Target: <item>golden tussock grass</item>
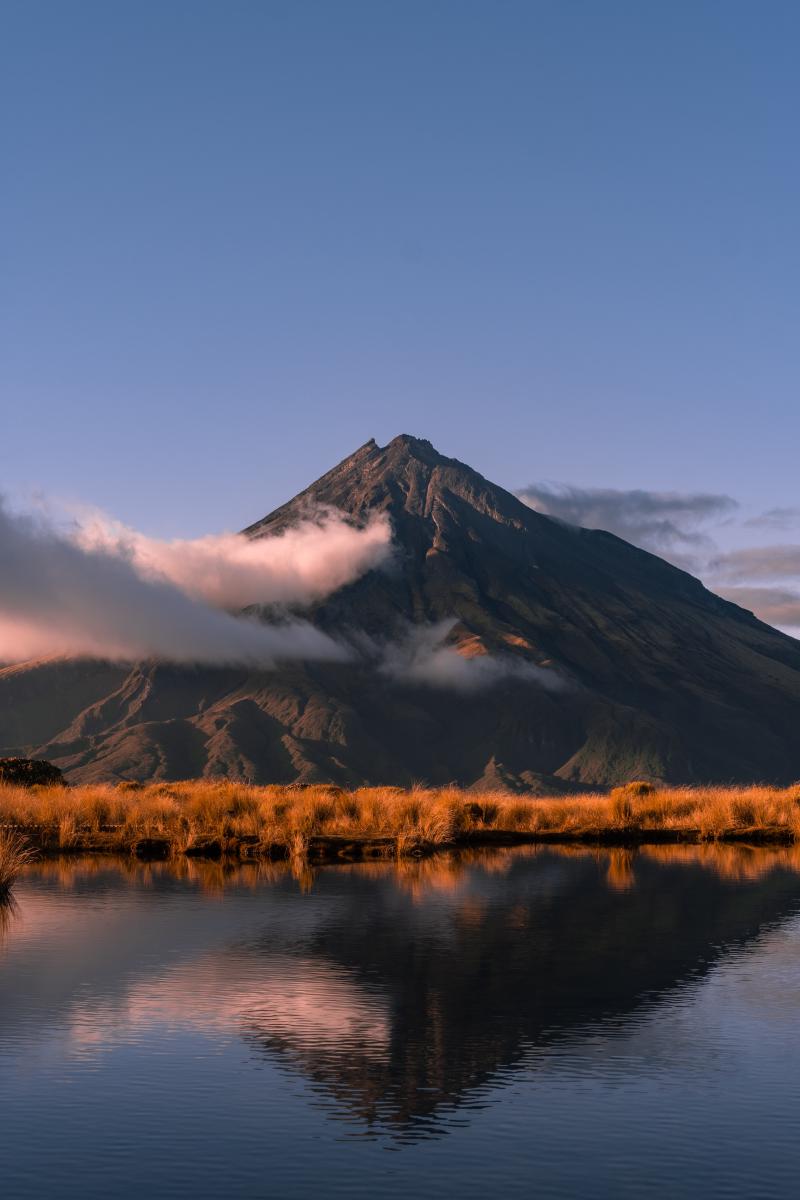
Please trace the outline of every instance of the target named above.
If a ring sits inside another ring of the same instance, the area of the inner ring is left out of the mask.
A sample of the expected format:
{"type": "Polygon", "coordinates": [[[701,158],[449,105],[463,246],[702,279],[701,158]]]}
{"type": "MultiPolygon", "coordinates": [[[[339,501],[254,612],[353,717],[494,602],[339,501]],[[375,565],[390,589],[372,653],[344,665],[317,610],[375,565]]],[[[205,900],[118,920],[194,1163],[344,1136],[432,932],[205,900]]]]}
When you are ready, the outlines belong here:
{"type": "MultiPolygon", "coordinates": [[[[800,839],[800,784],[784,787],[660,787],[636,781],[604,794],[590,793],[564,797],[527,798],[501,791],[469,792],[456,788],[360,788],[348,791],[330,786],[254,786],[223,780],[196,780],[169,784],[24,788],[0,783],[0,825],[5,830],[0,852],[12,866],[20,834],[45,850],[129,848],[147,838],[167,843],[174,853],[200,851],[205,847],[259,857],[275,850],[302,857],[320,841],[391,842],[391,851],[405,856],[431,848],[473,843],[504,836],[545,840],[710,840],[751,835],[790,842],[800,839]]],[[[619,886],[624,886],[626,867],[621,861],[617,870],[619,886]]]]}
{"type": "Polygon", "coordinates": [[[35,853],[28,843],[27,839],[16,832],[7,830],[0,830],[0,902],[6,897],[11,887],[22,870],[26,866],[34,859],[35,853]]]}

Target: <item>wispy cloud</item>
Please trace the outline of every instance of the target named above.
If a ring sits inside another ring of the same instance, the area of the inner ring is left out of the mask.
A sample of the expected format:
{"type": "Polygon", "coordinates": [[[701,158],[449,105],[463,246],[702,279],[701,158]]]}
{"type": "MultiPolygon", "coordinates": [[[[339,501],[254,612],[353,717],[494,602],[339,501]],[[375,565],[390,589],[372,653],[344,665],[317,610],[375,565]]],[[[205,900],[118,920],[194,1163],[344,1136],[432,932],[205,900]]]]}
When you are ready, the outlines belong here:
{"type": "Polygon", "coordinates": [[[711,571],[717,578],[732,582],[741,582],[749,580],[780,580],[800,577],[800,545],[776,544],[739,549],[713,558],[709,565],[711,571]]]}
{"type": "Polygon", "coordinates": [[[565,686],[565,680],[553,671],[505,654],[493,655],[483,653],[464,655],[453,635],[458,622],[454,618],[428,624],[411,626],[394,640],[372,649],[381,672],[400,683],[467,692],[471,692],[490,687],[505,679],[514,679],[551,690],[565,686]]]}
{"type": "Polygon", "coordinates": [[[800,507],[777,507],[768,510],[757,516],[748,519],[743,522],[743,527],[763,529],[788,529],[800,527],[800,507]]]}
{"type": "Polygon", "coordinates": [[[800,629],[800,589],[800,544],[768,544],[760,546],[737,549],[715,557],[709,562],[707,570],[710,586],[726,598],[751,610],[761,619],[770,624],[794,632],[800,629]],[[778,586],[764,586],[771,582],[778,586]]]}
{"type": "MultiPolygon", "coordinates": [[[[532,484],[517,493],[522,500],[541,513],[581,527],[607,530],[642,548],[658,554],[703,578],[709,587],[751,611],[768,623],[788,629],[800,627],[799,597],[785,586],[796,580],[800,587],[800,545],[784,544],[753,546],[720,553],[714,538],[716,528],[731,525],[739,507],[736,499],[721,493],[658,492],[641,489],[582,488],[561,484],[532,484]],[[783,585],[773,588],[762,585],[771,580],[783,585]]],[[[740,523],[740,530],[788,529],[800,524],[800,507],[773,508],[740,523]]]]}
{"type": "Polygon", "coordinates": [[[530,484],[516,493],[519,498],[538,512],[578,526],[611,532],[640,547],[668,557],[682,565],[693,564],[695,555],[713,549],[713,541],[704,527],[730,518],[737,510],[738,503],[728,495],[713,493],[658,492],[641,489],[582,488],[564,484],[530,484]]]}

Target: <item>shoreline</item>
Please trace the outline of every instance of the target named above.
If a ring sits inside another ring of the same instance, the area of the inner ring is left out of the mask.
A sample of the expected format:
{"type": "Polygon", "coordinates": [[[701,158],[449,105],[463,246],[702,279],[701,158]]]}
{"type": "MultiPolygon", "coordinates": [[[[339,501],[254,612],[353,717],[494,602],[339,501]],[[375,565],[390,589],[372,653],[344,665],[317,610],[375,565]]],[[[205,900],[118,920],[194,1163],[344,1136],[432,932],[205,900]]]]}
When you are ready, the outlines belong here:
{"type": "Polygon", "coordinates": [[[399,837],[385,836],[348,837],[335,835],[311,837],[303,850],[294,849],[285,842],[265,843],[247,839],[209,837],[200,839],[187,846],[178,846],[167,838],[147,837],[131,840],[104,833],[76,835],[68,844],[55,844],[51,838],[38,838],[29,827],[5,826],[26,838],[27,844],[37,857],[50,859],[75,855],[131,856],[141,861],[163,861],[174,858],[236,861],[240,862],[287,861],[296,857],[315,865],[422,858],[446,852],[541,845],[629,849],[659,845],[697,845],[734,844],[754,846],[787,846],[800,843],[800,836],[781,827],[729,828],[710,835],[698,829],[602,829],[535,833],[496,829],[487,829],[447,841],[423,842],[402,850],[399,837]]]}
{"type": "Polygon", "coordinates": [[[39,785],[31,788],[0,783],[0,833],[43,855],[79,853],[131,854],[142,859],[163,859],[177,856],[250,860],[304,859],[311,863],[424,857],[442,850],[540,844],[632,848],[649,844],[749,843],[753,845],[789,845],[800,841],[800,786],[668,787],[637,780],[609,791],[542,797],[499,791],[466,791],[455,787],[423,788],[364,787],[349,791],[329,785],[252,785],[223,780],[203,779],[164,784],[39,785]]]}

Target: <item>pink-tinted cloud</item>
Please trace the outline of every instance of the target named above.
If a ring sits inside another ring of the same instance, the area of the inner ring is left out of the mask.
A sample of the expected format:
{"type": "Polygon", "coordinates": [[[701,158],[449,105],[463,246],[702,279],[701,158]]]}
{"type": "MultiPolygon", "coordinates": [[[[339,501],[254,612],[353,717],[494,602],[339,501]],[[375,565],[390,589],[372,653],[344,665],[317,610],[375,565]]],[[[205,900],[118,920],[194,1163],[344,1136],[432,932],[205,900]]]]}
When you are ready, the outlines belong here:
{"type": "Polygon", "coordinates": [[[169,581],[186,594],[218,608],[238,610],[252,605],[308,603],[331,593],[386,560],[390,549],[391,531],[386,514],[376,514],[362,527],[355,527],[336,511],[325,509],[280,535],[250,538],[234,532],[191,539],[162,540],[149,537],[96,513],[77,522],[73,540],[86,549],[127,558],[141,577],[153,581],[169,581]]]}
{"type": "Polygon", "coordinates": [[[295,620],[269,625],[210,607],[208,600],[238,606],[242,598],[261,603],[309,600],[354,578],[388,551],[389,527],[377,524],[359,532],[334,519],[263,541],[254,559],[244,555],[238,564],[228,538],[213,539],[200,550],[185,542],[175,554],[153,539],[128,539],[78,531],[71,538],[45,519],[11,513],[0,501],[0,661],[10,662],[50,655],[93,656],[125,661],[154,657],[180,662],[270,664],[275,658],[343,658],[346,651],[308,623],[295,620]],[[226,585],[226,563],[232,563],[232,582],[226,585]]]}

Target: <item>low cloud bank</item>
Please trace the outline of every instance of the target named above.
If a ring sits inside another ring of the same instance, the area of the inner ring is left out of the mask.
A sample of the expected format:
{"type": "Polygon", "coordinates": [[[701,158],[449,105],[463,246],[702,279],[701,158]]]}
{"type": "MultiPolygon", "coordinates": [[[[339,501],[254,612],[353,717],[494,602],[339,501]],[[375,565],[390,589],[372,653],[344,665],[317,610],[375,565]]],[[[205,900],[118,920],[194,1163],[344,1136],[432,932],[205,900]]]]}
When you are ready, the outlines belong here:
{"type": "Polygon", "coordinates": [[[397,682],[467,692],[472,692],[490,687],[503,680],[515,679],[549,689],[564,687],[564,681],[552,671],[507,655],[492,656],[483,654],[467,657],[463,656],[449,639],[457,622],[450,619],[423,626],[411,626],[398,639],[377,648],[379,670],[397,682]]]}
{"type": "Polygon", "coordinates": [[[65,534],[45,518],[11,513],[0,497],[0,661],[10,662],[56,654],[99,657],[125,661],[154,657],[182,663],[268,665],[278,658],[335,659],[346,657],[346,650],[309,624],[298,620],[269,625],[210,607],[210,603],[238,607],[245,603],[303,602],[314,599],[354,579],[389,553],[389,526],[376,521],[360,531],[329,515],[277,537],[235,544],[236,535],[176,543],[160,543],[129,532],[103,530],[96,521],[65,534]]]}

